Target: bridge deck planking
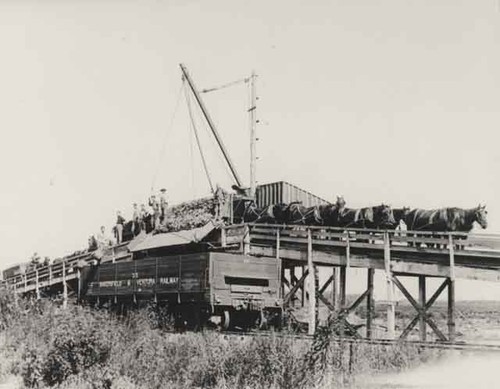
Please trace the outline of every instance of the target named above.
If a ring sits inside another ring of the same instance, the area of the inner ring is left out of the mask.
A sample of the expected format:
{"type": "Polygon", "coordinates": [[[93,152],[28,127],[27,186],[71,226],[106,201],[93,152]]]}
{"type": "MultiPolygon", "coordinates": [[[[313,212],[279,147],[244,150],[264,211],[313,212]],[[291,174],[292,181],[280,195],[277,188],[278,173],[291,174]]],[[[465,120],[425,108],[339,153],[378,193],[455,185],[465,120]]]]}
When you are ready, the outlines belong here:
{"type": "MultiPolygon", "coordinates": [[[[228,226],[224,228],[224,242],[213,242],[220,244],[242,242],[245,231],[249,230],[251,249],[250,254],[276,257],[276,240],[279,229],[280,249],[280,257],[307,263],[307,231],[311,230],[314,257],[316,262],[329,265],[342,266],[347,264],[345,252],[349,245],[349,265],[353,267],[384,269],[383,259],[384,243],[382,230],[325,228],[321,227],[299,226],[251,225],[228,226]]],[[[439,244],[445,247],[449,239],[443,232],[439,238],[433,232],[391,231],[391,264],[395,272],[445,277],[450,276],[449,257],[449,250],[445,248],[418,247],[418,245],[409,246],[409,243],[439,244]]],[[[457,241],[464,249],[454,249],[456,277],[477,280],[500,281],[500,236],[493,234],[471,234],[453,233],[454,237],[468,238],[457,241]]],[[[63,281],[63,266],[61,262],[38,269],[38,288],[52,286],[63,281]]],[[[16,290],[31,291],[36,289],[37,271],[31,271],[12,280],[16,290]]],[[[74,272],[79,261],[89,262],[93,259],[91,253],[82,253],[65,258],[66,279],[75,278],[74,272]]],[[[116,259],[127,257],[130,254],[120,253],[116,259]]]]}

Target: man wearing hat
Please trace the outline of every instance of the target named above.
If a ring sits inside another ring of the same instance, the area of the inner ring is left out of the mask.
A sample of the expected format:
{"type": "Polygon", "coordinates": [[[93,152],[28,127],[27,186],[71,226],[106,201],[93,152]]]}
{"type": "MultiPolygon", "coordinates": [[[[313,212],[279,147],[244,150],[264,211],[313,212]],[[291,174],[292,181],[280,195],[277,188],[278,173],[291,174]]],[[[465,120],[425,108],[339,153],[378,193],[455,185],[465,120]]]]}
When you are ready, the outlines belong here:
{"type": "Polygon", "coordinates": [[[161,219],[163,224],[165,223],[166,209],[168,205],[167,198],[167,190],[164,188],[163,187],[160,191],[159,197],[159,201],[161,212],[161,219]]]}
{"type": "Polygon", "coordinates": [[[117,219],[115,227],[116,240],[117,244],[123,243],[122,242],[123,232],[123,228],[126,221],[124,217],[122,216],[120,211],[117,211],[117,219]]]}
{"type": "Polygon", "coordinates": [[[133,214],[132,219],[133,223],[133,227],[132,233],[133,231],[134,236],[140,233],[142,229],[141,226],[141,222],[140,224],[141,218],[140,211],[139,211],[137,203],[133,203],[133,214]]]}

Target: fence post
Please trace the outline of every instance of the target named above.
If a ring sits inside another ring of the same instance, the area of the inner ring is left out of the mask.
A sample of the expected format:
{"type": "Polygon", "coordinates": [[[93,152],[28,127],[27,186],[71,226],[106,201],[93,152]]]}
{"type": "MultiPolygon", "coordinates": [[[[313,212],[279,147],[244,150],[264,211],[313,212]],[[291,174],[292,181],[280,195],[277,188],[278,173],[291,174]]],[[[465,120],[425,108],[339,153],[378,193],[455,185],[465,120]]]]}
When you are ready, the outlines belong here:
{"type": "Polygon", "coordinates": [[[389,339],[395,339],[395,311],[394,292],[394,288],[392,276],[391,262],[390,249],[390,240],[389,235],[387,231],[384,231],[384,261],[386,277],[387,297],[387,334],[389,339]]]}

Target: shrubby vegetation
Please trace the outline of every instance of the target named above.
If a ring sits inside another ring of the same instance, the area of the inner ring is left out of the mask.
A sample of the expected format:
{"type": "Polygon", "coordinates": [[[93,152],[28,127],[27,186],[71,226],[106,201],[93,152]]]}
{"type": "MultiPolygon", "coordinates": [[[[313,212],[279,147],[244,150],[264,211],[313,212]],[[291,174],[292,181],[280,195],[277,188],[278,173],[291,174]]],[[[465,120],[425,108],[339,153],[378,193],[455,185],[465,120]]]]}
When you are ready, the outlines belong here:
{"type": "Polygon", "coordinates": [[[353,345],[330,342],[328,331],[323,331],[313,342],[288,336],[226,337],[215,332],[180,334],[167,333],[156,328],[153,317],[142,312],[131,313],[126,317],[117,317],[105,311],[75,306],[63,310],[57,301],[22,299],[0,291],[0,354],[0,382],[11,374],[21,377],[26,388],[59,388],[63,389],[104,388],[126,389],[132,388],[272,388],[335,387],[352,383],[358,375],[391,370],[396,371],[436,357],[436,351],[424,351],[409,347],[386,347],[357,344],[353,345]]]}

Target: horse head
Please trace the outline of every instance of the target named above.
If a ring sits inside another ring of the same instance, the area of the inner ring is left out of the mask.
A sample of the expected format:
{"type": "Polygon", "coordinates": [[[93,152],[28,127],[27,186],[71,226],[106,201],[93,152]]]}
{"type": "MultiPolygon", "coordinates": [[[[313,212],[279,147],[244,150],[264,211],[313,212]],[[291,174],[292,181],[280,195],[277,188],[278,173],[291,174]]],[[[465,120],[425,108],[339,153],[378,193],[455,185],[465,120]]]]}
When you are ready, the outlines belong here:
{"type": "Polygon", "coordinates": [[[487,221],[487,216],[486,205],[481,206],[481,204],[480,203],[476,209],[475,208],[474,215],[474,220],[484,229],[486,229],[488,224],[487,221]]]}
{"type": "Polygon", "coordinates": [[[392,209],[392,212],[394,217],[395,223],[394,223],[397,227],[401,222],[401,221],[405,222],[406,218],[410,212],[411,209],[408,207],[404,207],[402,208],[396,208],[392,209]]]}
{"type": "Polygon", "coordinates": [[[373,207],[374,217],[374,222],[376,227],[387,226],[392,226],[396,224],[396,222],[392,208],[388,205],[382,203],[380,206],[373,207]]]}

